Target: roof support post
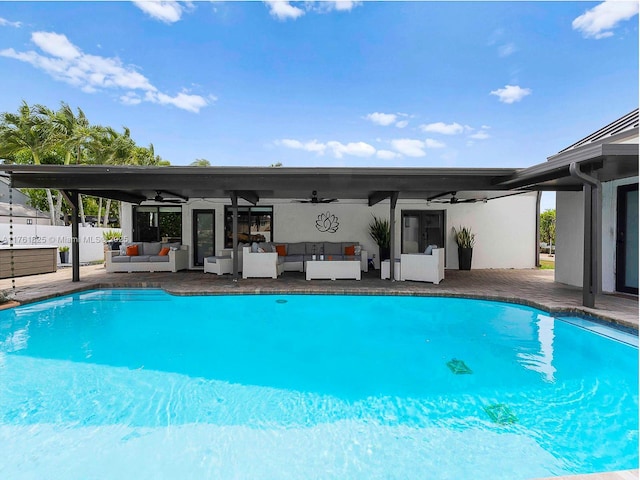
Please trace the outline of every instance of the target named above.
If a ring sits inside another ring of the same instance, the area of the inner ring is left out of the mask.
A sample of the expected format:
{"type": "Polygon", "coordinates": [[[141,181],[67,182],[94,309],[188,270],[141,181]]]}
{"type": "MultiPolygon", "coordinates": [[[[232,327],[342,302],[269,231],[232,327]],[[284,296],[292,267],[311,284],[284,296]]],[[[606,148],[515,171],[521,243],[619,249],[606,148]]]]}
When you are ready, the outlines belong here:
{"type": "Polygon", "coordinates": [[[536,201],[536,220],[535,218],[536,226],[535,253],[535,261],[534,265],[537,267],[540,267],[540,226],[541,228],[540,221],[540,213],[541,215],[540,209],[542,192],[538,191],[536,201]]]}
{"type": "Polygon", "coordinates": [[[233,191],[230,196],[231,197],[232,213],[232,230],[233,268],[233,281],[236,282],[238,281],[239,262],[238,243],[238,197],[237,192],[233,191]]]}
{"type": "Polygon", "coordinates": [[[595,296],[598,291],[598,279],[599,251],[598,246],[599,242],[598,235],[600,231],[599,199],[600,187],[600,182],[595,178],[588,175],[581,171],[576,162],[570,164],[569,169],[571,176],[580,179],[583,184],[584,203],[583,264],[583,306],[591,308],[595,308],[595,296]]]}
{"type": "Polygon", "coordinates": [[[389,273],[391,281],[395,281],[395,246],[396,242],[395,235],[395,219],[396,217],[395,212],[398,196],[398,191],[394,192],[391,192],[390,199],[390,260],[389,258],[390,266],[389,273]]]}
{"type": "Polygon", "coordinates": [[[71,240],[72,244],[71,252],[72,264],[72,282],[80,282],[79,255],[79,220],[78,216],[79,204],[79,195],[78,191],[71,191],[61,190],[62,194],[71,206],[71,216],[72,238],[71,240]]]}

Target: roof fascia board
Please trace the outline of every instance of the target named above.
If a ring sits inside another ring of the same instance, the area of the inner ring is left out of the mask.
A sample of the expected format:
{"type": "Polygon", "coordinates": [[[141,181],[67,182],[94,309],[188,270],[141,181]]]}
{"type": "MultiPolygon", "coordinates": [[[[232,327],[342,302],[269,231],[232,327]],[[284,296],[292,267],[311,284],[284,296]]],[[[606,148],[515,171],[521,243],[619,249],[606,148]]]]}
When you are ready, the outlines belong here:
{"type": "Polygon", "coordinates": [[[587,164],[596,162],[606,160],[606,157],[638,157],[638,144],[599,144],[595,145],[588,145],[571,150],[565,152],[549,158],[549,161],[534,166],[521,171],[517,173],[511,178],[497,184],[504,187],[515,188],[522,187],[536,183],[540,181],[546,181],[570,175],[569,174],[569,165],[574,162],[578,164],[587,164]]]}

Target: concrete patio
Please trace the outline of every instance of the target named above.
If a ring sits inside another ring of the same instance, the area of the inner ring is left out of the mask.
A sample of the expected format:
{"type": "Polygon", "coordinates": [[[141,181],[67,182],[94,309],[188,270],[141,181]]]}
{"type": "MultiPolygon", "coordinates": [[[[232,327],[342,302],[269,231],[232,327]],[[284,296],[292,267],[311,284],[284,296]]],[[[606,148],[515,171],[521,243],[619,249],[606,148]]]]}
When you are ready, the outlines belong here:
{"type": "Polygon", "coordinates": [[[627,295],[598,295],[595,309],[582,307],[582,289],[555,283],[553,270],[528,269],[524,270],[500,269],[463,271],[447,269],[444,281],[437,285],[429,283],[381,280],[379,271],[364,273],[361,281],[349,280],[322,280],[306,281],[303,273],[286,272],[277,279],[240,279],[235,283],[230,275],[219,276],[196,271],[184,271],[176,273],[107,273],[102,265],[81,266],[80,282],[71,282],[72,273],[70,268],[62,268],[54,273],[0,280],[0,289],[15,291],[14,299],[21,303],[27,303],[78,291],[99,288],[161,288],[175,295],[216,294],[297,293],[382,295],[415,295],[452,296],[498,300],[538,307],[549,312],[577,313],[612,322],[638,331],[638,297],[627,295]]]}

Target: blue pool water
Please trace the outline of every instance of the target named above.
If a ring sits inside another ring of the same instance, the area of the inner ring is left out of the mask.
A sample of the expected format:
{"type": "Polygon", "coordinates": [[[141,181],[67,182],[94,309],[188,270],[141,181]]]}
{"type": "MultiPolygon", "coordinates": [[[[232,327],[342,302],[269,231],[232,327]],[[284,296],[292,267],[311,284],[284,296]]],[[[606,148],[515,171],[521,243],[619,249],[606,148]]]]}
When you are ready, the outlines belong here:
{"type": "Polygon", "coordinates": [[[517,479],[638,468],[638,360],[637,337],[579,319],[555,318],[533,308],[485,301],[410,297],[285,295],[175,297],[157,290],[109,290],[86,292],[0,312],[0,478],[273,479],[517,479]]]}

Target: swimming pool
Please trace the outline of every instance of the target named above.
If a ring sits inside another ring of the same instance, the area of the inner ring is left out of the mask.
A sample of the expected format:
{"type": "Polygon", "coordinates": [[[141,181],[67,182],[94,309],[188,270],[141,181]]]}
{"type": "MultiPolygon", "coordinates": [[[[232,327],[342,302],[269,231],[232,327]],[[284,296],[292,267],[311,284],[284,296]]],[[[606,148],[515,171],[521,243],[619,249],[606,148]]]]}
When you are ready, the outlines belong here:
{"type": "Polygon", "coordinates": [[[638,337],[600,326],[580,319],[557,319],[533,308],[493,302],[445,298],[363,296],[257,295],[176,297],[157,290],[109,290],[86,292],[0,312],[0,478],[156,478],[339,479],[348,478],[517,479],[638,468],[638,337]]]}

